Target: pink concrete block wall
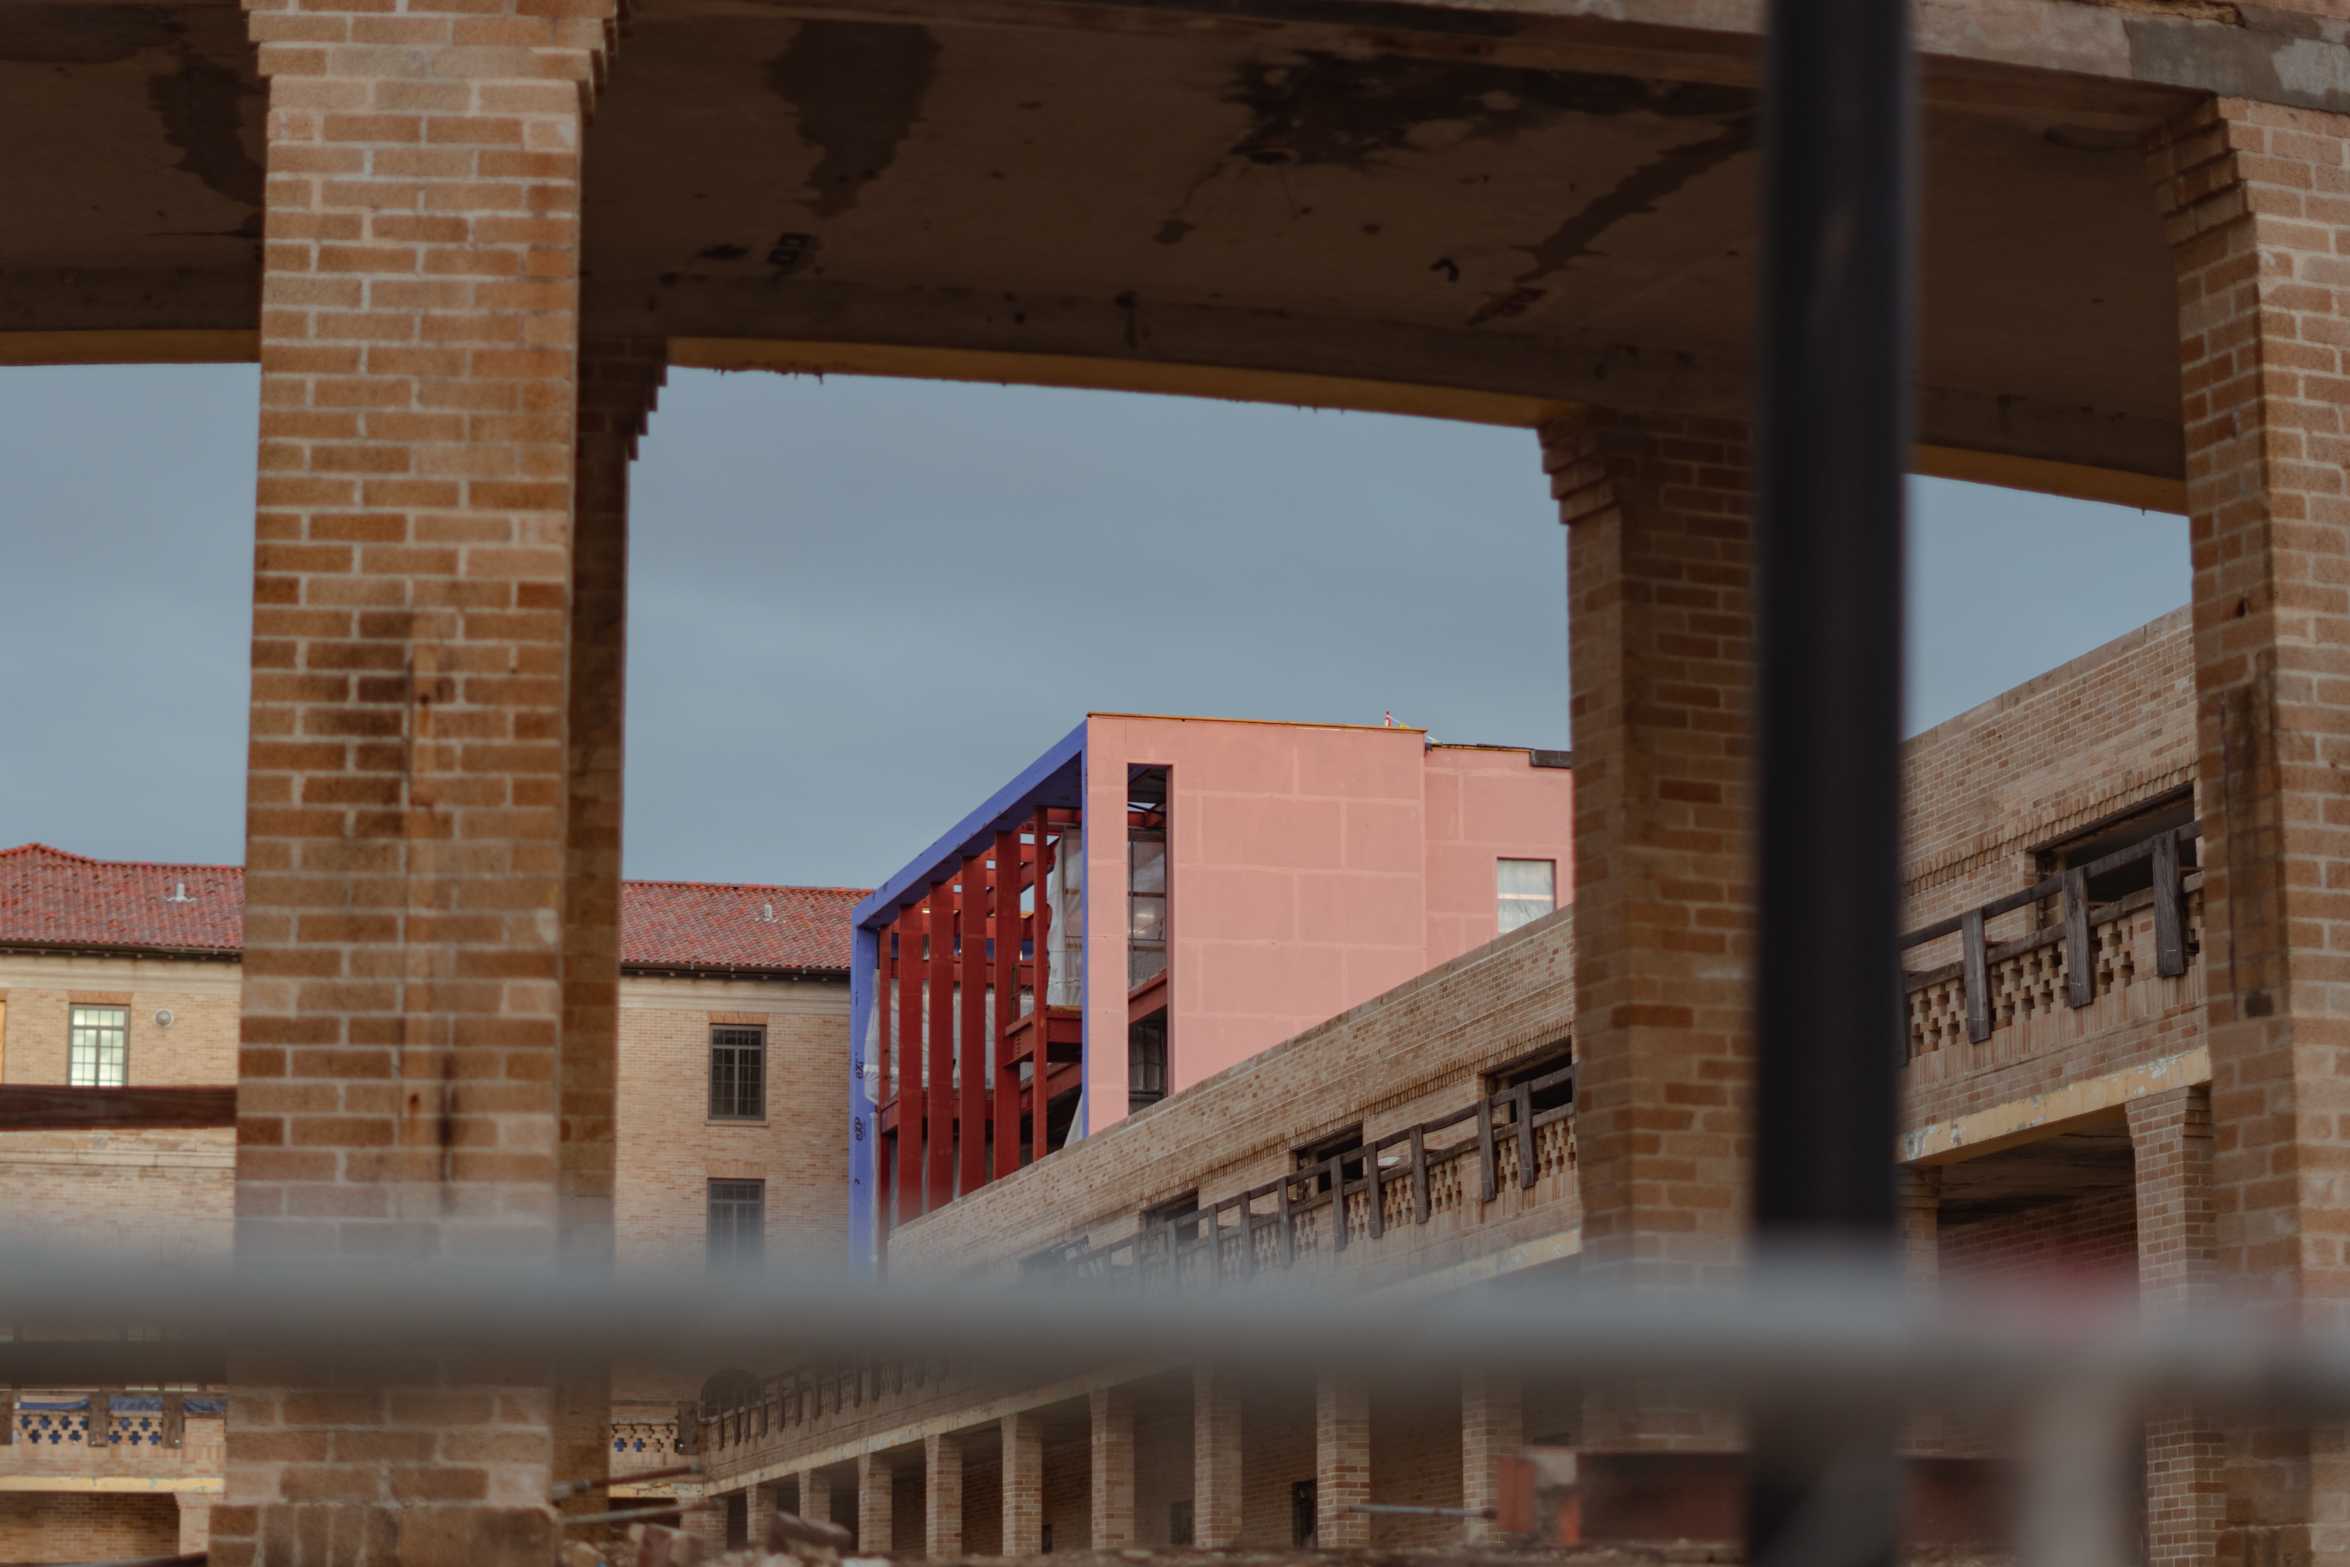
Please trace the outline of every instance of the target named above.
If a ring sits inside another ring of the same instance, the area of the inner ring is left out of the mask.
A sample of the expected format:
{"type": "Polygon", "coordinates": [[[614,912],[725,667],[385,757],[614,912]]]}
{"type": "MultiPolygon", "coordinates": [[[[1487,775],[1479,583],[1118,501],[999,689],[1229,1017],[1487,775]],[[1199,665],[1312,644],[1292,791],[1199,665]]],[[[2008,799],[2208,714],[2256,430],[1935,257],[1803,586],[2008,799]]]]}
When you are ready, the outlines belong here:
{"type": "Polygon", "coordinates": [[[1572,772],[1564,768],[1534,768],[1523,750],[1439,745],[1427,751],[1427,966],[1434,967],[1496,936],[1495,863],[1500,858],[1549,859],[1555,862],[1557,899],[1561,907],[1572,901],[1572,772]]]}
{"type": "Polygon", "coordinates": [[[1098,1131],[1127,1113],[1126,868],[1122,810],[1130,767],[1170,768],[1171,1090],[1181,1090],[1495,936],[1494,857],[1553,858],[1563,899],[1569,883],[1570,773],[1530,767],[1526,752],[1430,747],[1420,730],[1092,715],[1086,741],[1088,1126],[1098,1131]]]}

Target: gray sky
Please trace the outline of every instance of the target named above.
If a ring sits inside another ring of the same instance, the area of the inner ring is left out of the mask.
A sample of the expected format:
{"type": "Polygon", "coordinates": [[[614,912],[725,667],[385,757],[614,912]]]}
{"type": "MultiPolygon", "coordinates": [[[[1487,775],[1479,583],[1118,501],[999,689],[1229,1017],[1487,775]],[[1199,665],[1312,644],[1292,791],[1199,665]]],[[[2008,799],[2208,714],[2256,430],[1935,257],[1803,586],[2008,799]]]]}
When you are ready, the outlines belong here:
{"type": "MultiPolygon", "coordinates": [[[[673,372],[638,467],[635,495],[626,861],[633,877],[869,884],[888,874],[1093,708],[1376,723],[1386,709],[1444,739],[1566,746],[1564,545],[1529,433],[1392,418],[992,386],[673,372]]],[[[0,516],[8,519],[0,645],[9,709],[0,761],[0,846],[33,838],[99,856],[226,862],[239,860],[256,394],[250,366],[0,370],[0,516]]],[[[1938,721],[2185,601],[2189,568],[2180,518],[1922,480],[1913,514],[1908,711],[1912,729],[1938,721]]]]}

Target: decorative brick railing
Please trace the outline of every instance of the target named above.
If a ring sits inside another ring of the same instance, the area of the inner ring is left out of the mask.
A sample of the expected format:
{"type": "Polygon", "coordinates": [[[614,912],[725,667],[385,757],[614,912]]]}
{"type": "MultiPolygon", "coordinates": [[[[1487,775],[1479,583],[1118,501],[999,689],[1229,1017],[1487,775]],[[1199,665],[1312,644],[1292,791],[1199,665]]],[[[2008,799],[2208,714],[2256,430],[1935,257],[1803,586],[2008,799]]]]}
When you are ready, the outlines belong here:
{"type": "Polygon", "coordinates": [[[2178,977],[2199,955],[2203,945],[2201,873],[2181,870],[2181,846],[2200,836],[2200,824],[2192,823],[2157,834],[2028,888],[1906,934],[1899,943],[1904,952],[1957,935],[1961,947],[1959,961],[1904,976],[1908,1030],[1903,1047],[1907,1059],[1966,1042],[1981,1044],[1995,1031],[2062,1008],[2080,1010],[2147,977],[2178,977]],[[2109,904],[2091,906],[2086,893],[2087,879],[2151,858],[2153,886],[2109,904]],[[1990,941],[1985,926],[2002,916],[2055,899],[2057,922],[2011,940],[1990,941]]]}
{"type": "MultiPolygon", "coordinates": [[[[1097,1249],[1078,1239],[1036,1271],[1142,1287],[1233,1282],[1346,1250],[1349,1246],[1491,1204],[1507,1189],[1530,1190],[1547,1175],[1562,1175],[1575,1164],[1572,1092],[1576,1068],[1570,1064],[1542,1076],[1220,1200],[1181,1220],[1151,1227],[1097,1249]],[[1570,1102],[1536,1111],[1533,1100],[1553,1088],[1566,1088],[1570,1102]],[[1464,1127],[1469,1134],[1447,1143],[1437,1140],[1464,1127]]],[[[792,1371],[764,1382],[758,1402],[699,1412],[694,1423],[703,1451],[724,1449],[913,1388],[919,1389],[945,1369],[937,1362],[888,1360],[792,1371]]]]}
{"type": "Polygon", "coordinates": [[[0,1390],[0,1447],[19,1445],[32,1449],[82,1448],[93,1453],[102,1449],[181,1448],[185,1443],[188,1417],[219,1418],[225,1411],[225,1397],[216,1393],[0,1390]]]}
{"type": "Polygon", "coordinates": [[[673,1418],[614,1420],[610,1428],[611,1472],[619,1478],[631,1473],[672,1467],[682,1449],[679,1444],[680,1420],[673,1418]]]}

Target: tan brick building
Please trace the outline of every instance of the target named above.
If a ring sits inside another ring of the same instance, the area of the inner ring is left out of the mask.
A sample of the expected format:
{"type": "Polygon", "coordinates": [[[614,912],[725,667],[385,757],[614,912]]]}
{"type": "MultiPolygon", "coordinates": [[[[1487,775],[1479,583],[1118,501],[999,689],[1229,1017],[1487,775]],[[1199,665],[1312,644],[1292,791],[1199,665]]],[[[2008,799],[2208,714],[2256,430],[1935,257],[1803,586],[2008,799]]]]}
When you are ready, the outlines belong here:
{"type": "MultiPolygon", "coordinates": [[[[793,1110],[835,1103],[847,1060],[847,914],[861,893],[846,889],[638,882],[623,889],[616,1228],[620,1264],[696,1277],[712,1252],[840,1256],[846,1245],[846,1124],[793,1110]]],[[[235,868],[96,861],[34,844],[0,852],[0,1086],[236,1085],[244,879],[235,868]]],[[[155,1440],[161,1395],[117,1390],[109,1411],[93,1411],[91,1389],[0,1390],[10,1405],[0,1438],[0,1561],[146,1556],[198,1541],[223,1479],[219,1389],[186,1389],[205,1412],[175,1420],[168,1445],[155,1440]],[[94,1451],[93,1421],[109,1447],[94,1451]]],[[[233,1232],[235,1128],[0,1132],[0,1224],[86,1236],[94,1231],[196,1256],[225,1253],[233,1232]]],[[[677,1404],[699,1386],[619,1374],[609,1432],[616,1470],[673,1464],[677,1404]]],[[[248,1139],[258,1118],[249,1077],[240,1119],[248,1139]]]]}
{"type": "MultiPolygon", "coordinates": [[[[615,1249],[629,464],[664,366],[916,375],[1196,394],[1487,421],[1536,434],[1570,533],[1578,1267],[1641,1290],[1709,1277],[1751,1229],[1756,979],[1756,616],[1791,580],[1754,578],[1758,211],[1768,6],[1701,0],[1380,5],[662,0],[58,0],[0,7],[0,145],[19,148],[0,245],[0,362],[258,362],[260,366],[235,1226],[241,1256],[337,1248],[423,1261],[471,1251],[599,1264],[615,1249]],[[413,1098],[381,1091],[396,1046],[413,1098]]],[[[1957,973],[1918,982],[1910,1050],[1915,1218],[1971,1222],[1970,1166],[2044,1193],[2040,1131],[2086,1121],[2079,1167],[2170,1172],[2138,1197],[2148,1298],[2174,1302],[2214,1276],[2331,1318],[2350,1295],[2339,1099],[2343,696],[2350,56],[2336,0],[1937,0],[1915,10],[1918,258],[1913,469],[2187,514],[2194,817],[2107,851],[2079,841],[2105,821],[1955,826],[1935,931],[1957,973]],[[2047,872],[1992,910],[1957,889],[2023,857],[2047,872]]],[[[222,1565],[394,1560],[466,1541],[517,1561],[545,1556],[547,1483],[606,1448],[603,1391],[530,1382],[452,1422],[441,1366],[341,1414],[429,1460],[439,1492],[411,1498],[394,1463],[332,1452],[334,1426],[299,1388],[239,1389],[264,1420],[231,1440],[213,1547],[222,1565]]],[[[2205,1432],[2174,1430],[2163,1551],[2279,1562],[2341,1554],[2350,1466],[2338,1434],[2205,1432]]],[[[1593,1517],[1611,1474],[1699,1497],[1731,1468],[1718,1429],[1646,1403],[1584,1422],[1593,1517]]],[[[1055,1497],[1070,1475],[1029,1465],[1071,1432],[1040,1406],[1009,1410],[1010,1495],[1055,1497]]],[[[1340,1449],[1380,1421],[1338,1388],[1313,1406],[1335,1496],[1361,1469],[1340,1449]]],[[[992,606],[972,656],[1045,643],[1054,605],[1043,573],[1031,603],[992,606]]],[[[868,1446],[853,1459],[877,1531],[911,1452],[868,1446]]],[[[1089,1426],[1115,1461],[1149,1401],[1088,1394],[1089,1426]]],[[[1089,1527],[1124,1528],[1122,1460],[1088,1484],[1089,1527]]],[[[966,1200],[973,1215],[1018,1194],[1018,1177],[966,1200]]]]}
{"type": "MultiPolygon", "coordinates": [[[[1902,1157],[1908,1252],[1922,1275],[2131,1279],[2154,1310],[2208,1263],[2211,1229],[2202,872],[2197,868],[2187,616],[2180,611],[1921,734],[1907,746],[1910,1038],[1886,1041],[1904,1059],[1902,1157]],[[2064,882],[2077,872],[2087,901],[2068,921],[2064,882]],[[1982,1036],[1970,1037],[1969,986],[1981,993],[1982,1036]]],[[[1529,1444],[1573,1450],[1587,1526],[1605,1536],[1731,1532],[1734,1515],[1715,1486],[1729,1450],[1701,1426],[1667,1446],[1559,1382],[1478,1373],[1457,1381],[1238,1378],[1211,1367],[1075,1367],[1051,1385],[1020,1384],[988,1366],[789,1367],[766,1385],[766,1409],[702,1411],[714,1536],[775,1506],[811,1507],[898,1553],[1012,1553],[1055,1545],[1446,1545],[1464,1526],[1449,1518],[1351,1514],[1348,1505],[1491,1506],[1498,1458],[1529,1444]],[[1653,1458],[1661,1449],[1679,1465],[1660,1493],[1653,1458]]],[[[1265,1271],[1292,1270],[1362,1289],[1470,1289],[1589,1266],[1587,1089],[1572,997],[1577,905],[1491,942],[896,1231],[891,1265],[906,1277],[1008,1278],[1042,1267],[1203,1291],[1265,1271]]],[[[2207,1560],[2215,1538],[2215,1438],[2187,1419],[2149,1431],[2146,1539],[2153,1560],[2207,1560]]],[[[1979,1544],[2004,1528],[1989,1447],[1949,1431],[1919,1429],[1910,1444],[1918,1528],[1932,1537],[1979,1544]]]]}

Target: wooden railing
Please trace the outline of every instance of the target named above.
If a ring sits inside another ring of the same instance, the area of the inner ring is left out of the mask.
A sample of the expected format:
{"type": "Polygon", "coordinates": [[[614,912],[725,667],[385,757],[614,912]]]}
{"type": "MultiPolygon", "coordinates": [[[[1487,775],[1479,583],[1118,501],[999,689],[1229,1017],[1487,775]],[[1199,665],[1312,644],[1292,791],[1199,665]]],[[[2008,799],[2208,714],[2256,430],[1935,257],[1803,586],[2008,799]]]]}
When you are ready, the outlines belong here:
{"type": "MultiPolygon", "coordinates": [[[[1495,1201],[1507,1181],[1523,1191],[1537,1185],[1547,1147],[1551,1161],[1563,1167],[1576,1067],[1571,1062],[1551,1072],[1245,1190],[1170,1223],[1156,1224],[1097,1249],[1078,1239],[1056,1253],[1031,1260],[1030,1275],[1106,1279],[1143,1288],[1175,1281],[1220,1282],[1294,1265],[1306,1252],[1345,1250],[1356,1236],[1376,1241],[1392,1226],[1428,1223],[1435,1215],[1467,1205],[1473,1189],[1479,1207],[1495,1201]],[[1537,1111],[1533,1099],[1562,1087],[1568,1102],[1537,1111]],[[1449,1143],[1436,1140],[1464,1126],[1471,1132],[1449,1143]],[[1474,1159],[1474,1172],[1463,1172],[1460,1161],[1474,1159]]],[[[765,1381],[758,1402],[700,1411],[690,1418],[702,1444],[719,1449],[846,1410],[945,1374],[941,1361],[876,1360],[860,1364],[796,1369],[765,1381]]]]}
{"type": "Polygon", "coordinates": [[[1922,1009],[1931,1011],[1935,997],[1956,993],[1962,1007],[1966,1039],[1977,1044],[1988,1039],[1994,1028],[1994,969],[2021,961],[2034,971],[2030,979],[2075,1010],[2090,1006],[2099,992],[2100,957],[2128,962],[2127,952],[2106,952],[2115,924],[2142,909],[2152,909],[2155,973],[2167,978],[2185,974],[2191,953],[2188,912],[2189,876],[2182,872],[2182,846],[2200,837],[2199,822],[2169,829],[2006,896],[1904,934],[1898,943],[1903,953],[1956,935],[1960,942],[1958,961],[1903,975],[1908,1027],[1904,1032],[1903,1052],[1915,1053],[1922,1009]],[[2151,859],[2151,888],[2108,904],[2092,906],[2087,893],[2088,880],[2151,859]],[[1993,942],[1985,932],[1990,921],[2052,899],[2058,901],[2056,922],[2011,940],[1993,942]]]}

